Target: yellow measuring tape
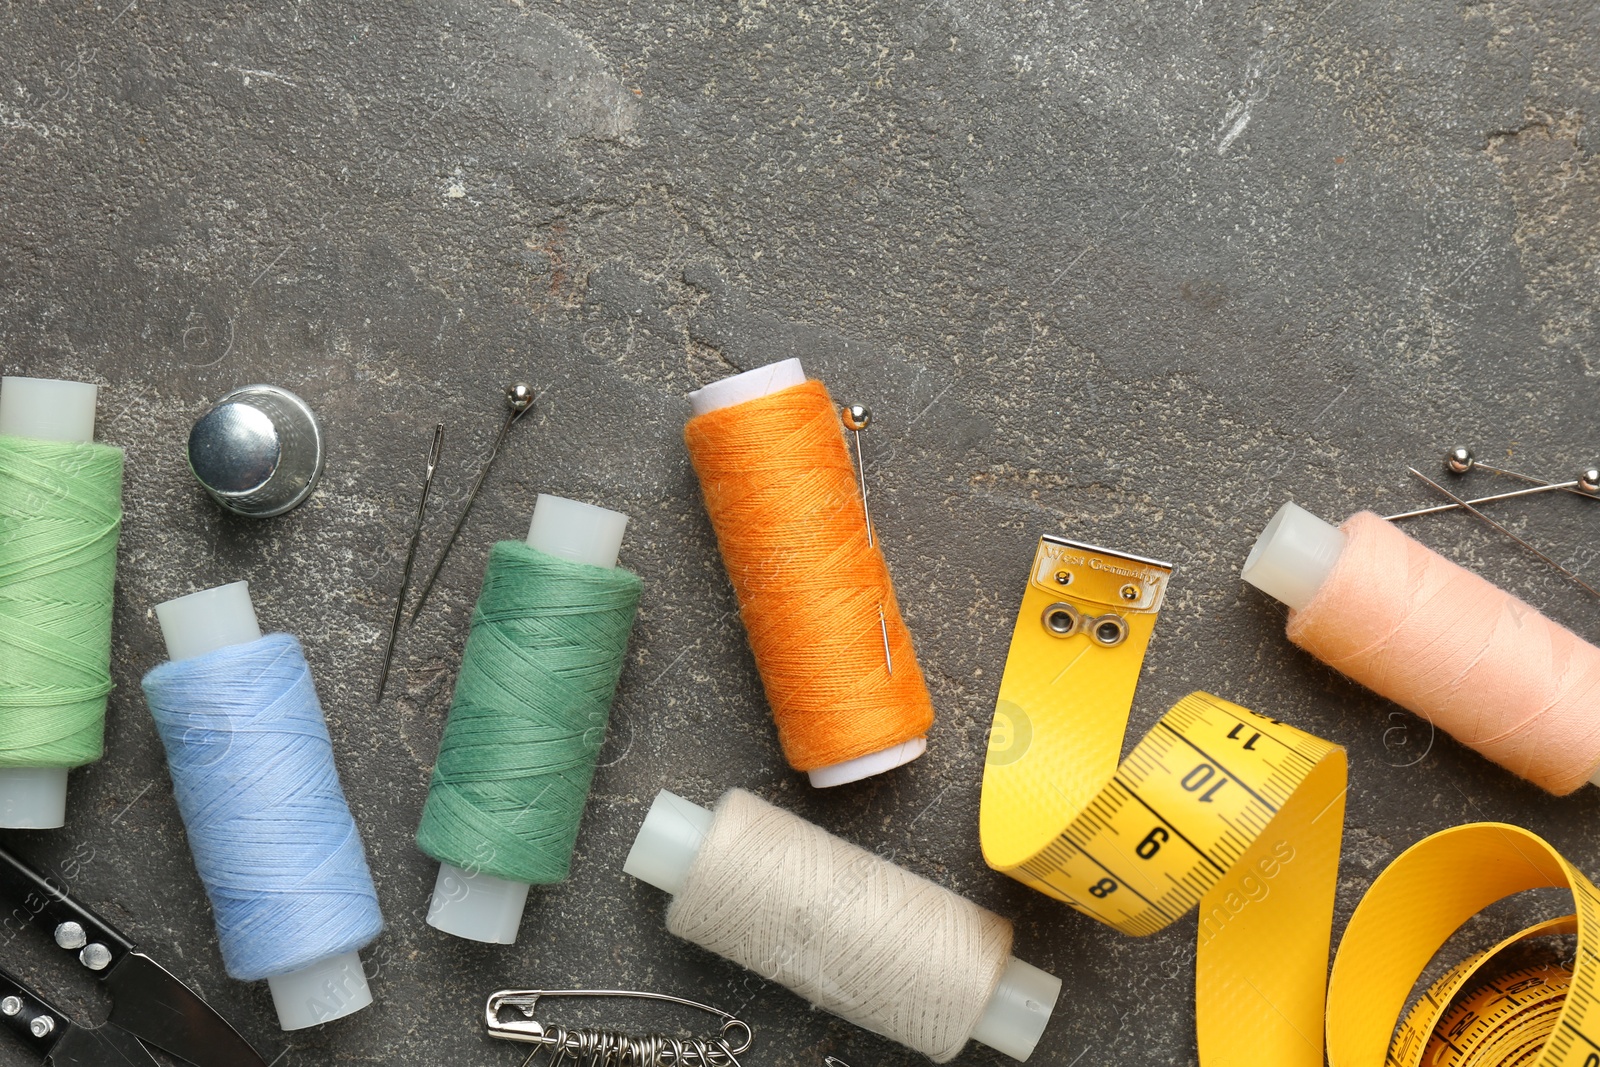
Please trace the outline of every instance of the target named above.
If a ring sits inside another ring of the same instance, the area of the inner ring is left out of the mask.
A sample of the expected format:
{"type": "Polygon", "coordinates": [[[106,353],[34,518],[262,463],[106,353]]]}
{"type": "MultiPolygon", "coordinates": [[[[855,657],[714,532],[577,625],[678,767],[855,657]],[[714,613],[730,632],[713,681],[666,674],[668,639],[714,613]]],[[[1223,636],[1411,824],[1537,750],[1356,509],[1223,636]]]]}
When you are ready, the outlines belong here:
{"type": "Polygon", "coordinates": [[[1197,907],[1196,1032],[1203,1067],[1321,1067],[1325,1056],[1334,1067],[1600,1067],[1600,996],[1590,987],[1600,969],[1599,900],[1592,885],[1535,834],[1502,824],[1470,824],[1435,834],[1406,851],[1375,881],[1353,916],[1325,982],[1344,805],[1346,760],[1339,747],[1206,693],[1194,693],[1177,704],[1118,762],[1138,676],[1173,570],[1165,563],[1047,536],[1040,541],[1016,623],[991,731],[980,815],[980,836],[988,864],[1124,932],[1140,936],[1162,929],[1197,907]],[[1569,886],[1577,914],[1541,923],[1454,967],[1395,1028],[1416,980],[1451,933],[1484,907],[1523,889],[1569,886]],[[1577,966],[1502,967],[1510,949],[1541,937],[1577,933],[1577,966]]]}
{"type": "Polygon", "coordinates": [[[1321,1067],[1325,980],[1343,816],[1347,761],[1339,747],[1206,693],[1195,693],[1181,701],[1118,763],[1138,675],[1174,568],[1169,564],[1048,536],[1040,540],[1016,623],[992,727],[980,810],[980,838],[989,865],[1124,932],[1140,936],[1162,929],[1198,907],[1200,915],[1196,970],[1196,1036],[1205,1067],[1321,1067]]]}
{"type": "Polygon", "coordinates": [[[1600,1067],[1600,932],[1600,892],[1546,841],[1523,828],[1497,823],[1473,823],[1436,833],[1404,852],[1373,883],[1356,910],[1342,940],[1330,980],[1327,1019],[1328,1062],[1333,1067],[1500,1067],[1600,1067]],[[1499,900],[1525,890],[1551,887],[1570,889],[1577,913],[1533,926],[1454,967],[1421,998],[1396,1031],[1395,1023],[1420,973],[1452,933],[1475,914],[1499,900]],[[1540,937],[1576,933],[1574,967],[1543,965],[1496,974],[1494,965],[1509,949],[1540,937]]]}

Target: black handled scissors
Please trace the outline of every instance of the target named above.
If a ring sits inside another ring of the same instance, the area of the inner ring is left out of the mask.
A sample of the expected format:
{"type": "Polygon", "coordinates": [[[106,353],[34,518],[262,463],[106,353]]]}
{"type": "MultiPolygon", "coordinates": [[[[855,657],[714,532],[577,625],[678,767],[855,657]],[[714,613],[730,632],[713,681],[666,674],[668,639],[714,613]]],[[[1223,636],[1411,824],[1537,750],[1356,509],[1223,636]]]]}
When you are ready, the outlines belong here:
{"type": "Polygon", "coordinates": [[[8,971],[0,967],[0,1021],[53,1067],[160,1067],[144,1046],[136,1037],[110,1022],[95,1028],[81,1026],[8,971]]]}
{"type": "Polygon", "coordinates": [[[267,1067],[266,1062],[217,1011],[144,952],[117,928],[13,854],[0,847],[0,899],[11,903],[7,923],[18,919],[45,932],[84,969],[94,974],[113,999],[107,1024],[93,1028],[78,1026],[13,976],[0,970],[0,1019],[58,1067],[146,1067],[154,1061],[140,1044],[141,1040],[199,1067],[267,1067]]]}

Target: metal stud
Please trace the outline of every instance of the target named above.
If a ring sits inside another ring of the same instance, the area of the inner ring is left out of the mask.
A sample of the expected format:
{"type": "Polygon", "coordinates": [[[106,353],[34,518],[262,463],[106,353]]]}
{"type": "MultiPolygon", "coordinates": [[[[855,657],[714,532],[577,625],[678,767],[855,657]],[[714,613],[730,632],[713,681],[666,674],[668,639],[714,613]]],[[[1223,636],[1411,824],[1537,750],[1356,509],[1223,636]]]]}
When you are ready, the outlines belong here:
{"type": "Polygon", "coordinates": [[[19,997],[12,995],[0,999],[0,1014],[9,1017],[17,1016],[22,1009],[23,1003],[19,997]]]}
{"type": "Polygon", "coordinates": [[[47,1015],[40,1015],[32,1019],[29,1024],[30,1033],[37,1038],[44,1038],[53,1033],[56,1027],[54,1018],[47,1015]]]}
{"type": "Polygon", "coordinates": [[[82,965],[91,970],[98,971],[105,969],[112,962],[112,953],[108,947],[99,943],[90,943],[79,953],[79,960],[82,965]]]}
{"type": "Polygon", "coordinates": [[[74,950],[81,948],[88,942],[84,929],[79,923],[72,921],[67,921],[58,925],[54,931],[54,938],[58,946],[63,949],[74,950]]]}

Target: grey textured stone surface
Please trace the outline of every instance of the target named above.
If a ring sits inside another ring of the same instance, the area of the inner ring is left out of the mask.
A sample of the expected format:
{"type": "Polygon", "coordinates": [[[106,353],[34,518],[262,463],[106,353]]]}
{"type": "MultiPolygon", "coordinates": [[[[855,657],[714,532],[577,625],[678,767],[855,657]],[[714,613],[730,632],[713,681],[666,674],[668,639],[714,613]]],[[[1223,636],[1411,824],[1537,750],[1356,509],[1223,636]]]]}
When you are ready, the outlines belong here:
{"type": "MultiPolygon", "coordinates": [[[[1526,823],[1600,874],[1596,791],[1558,801],[1520,783],[1289,647],[1281,611],[1238,581],[1238,564],[1273,508],[1290,496],[1328,518],[1428,501],[1403,473],[1462,442],[1528,471],[1564,475],[1595,460],[1600,169],[1592,155],[1600,23],[1592,5],[1518,1],[1425,6],[1388,0],[840,3],[498,2],[9,3],[0,14],[0,371],[101,382],[101,438],[129,452],[108,759],[73,776],[69,829],[7,839],[75,872],[83,894],[160,950],[280,1063],[520,1063],[522,1053],[480,1035],[481,995],[501,986],[633,985],[700,997],[746,1014],[760,1041],[746,1064],[909,1064],[916,1058],[664,933],[664,897],[619,869],[651,796],[665,786],[701,802],[744,785],[1017,920],[1019,955],[1062,976],[1065,994],[1034,1063],[1193,1063],[1191,919],[1142,942],[1125,939],[986,869],[975,836],[984,742],[1013,613],[1037,535],[1049,531],[1177,561],[1180,569],[1136,700],[1135,730],[1194,687],[1211,690],[1347,745],[1353,760],[1340,921],[1384,862],[1429,831],[1480,817],[1526,823]],[[162,657],[153,603],[240,577],[250,580],[262,620],[306,642],[391,926],[369,957],[378,1005],[331,1028],[280,1036],[264,989],[227,980],[137,679],[162,657]],[[878,416],[867,438],[875,514],[940,715],[927,757],[902,772],[827,794],[785,770],[680,437],[686,391],[738,368],[790,355],[878,416]],[[537,491],[571,495],[632,513],[623,560],[645,578],[645,600],[570,884],[535,893],[515,948],[474,947],[421,923],[435,867],[411,843],[487,544],[522,532],[537,491]],[[188,478],[181,447],[190,422],[227,388],[259,379],[299,391],[323,417],[331,450],[326,481],[308,506],[270,523],[224,517],[188,478]],[[449,436],[423,558],[428,562],[500,417],[500,386],[515,376],[538,384],[538,414],[517,430],[424,616],[401,639],[390,701],[374,709],[371,696],[429,431],[441,419],[449,436]]],[[[1418,523],[1420,537],[1592,637],[1600,609],[1518,550],[1463,520],[1418,523]]],[[[1600,572],[1588,505],[1562,497],[1506,509],[1514,525],[1593,577],[1600,572]]],[[[6,942],[5,956],[55,989],[77,988],[24,936],[6,942]]],[[[0,1065],[28,1062],[16,1044],[0,1041],[0,1065]]],[[[974,1046],[962,1063],[1006,1062],[974,1046]]]]}

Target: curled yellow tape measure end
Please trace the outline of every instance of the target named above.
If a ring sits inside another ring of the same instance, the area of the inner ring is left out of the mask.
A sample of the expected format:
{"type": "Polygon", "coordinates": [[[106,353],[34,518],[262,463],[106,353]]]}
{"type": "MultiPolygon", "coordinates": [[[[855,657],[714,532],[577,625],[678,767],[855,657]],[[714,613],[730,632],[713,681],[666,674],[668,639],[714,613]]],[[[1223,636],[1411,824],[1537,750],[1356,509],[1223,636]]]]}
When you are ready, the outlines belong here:
{"type": "Polygon", "coordinates": [[[1369,1067],[1384,1061],[1396,1067],[1600,1067],[1600,1020],[1596,1011],[1597,933],[1600,892],[1545,840],[1525,829],[1501,823],[1473,823],[1438,832],[1406,850],[1374,882],[1355,911],[1338,950],[1329,985],[1326,1050],[1330,1067],[1369,1067]],[[1395,1023],[1417,978],[1452,933],[1476,913],[1502,899],[1526,890],[1551,887],[1571,889],[1577,914],[1532,926],[1455,968],[1428,992],[1396,1031],[1395,1023]],[[1564,995],[1556,996],[1560,976],[1554,971],[1476,985],[1483,968],[1510,945],[1540,936],[1576,932],[1576,964],[1564,995]],[[1538,979],[1523,989],[1517,983],[1530,977],[1538,979]]]}

